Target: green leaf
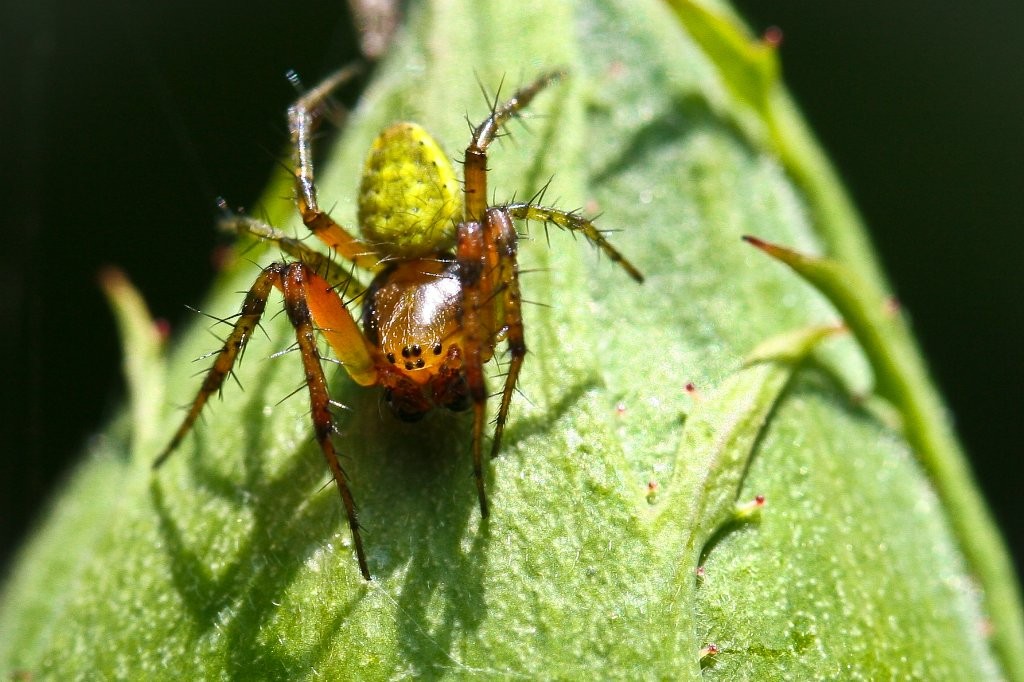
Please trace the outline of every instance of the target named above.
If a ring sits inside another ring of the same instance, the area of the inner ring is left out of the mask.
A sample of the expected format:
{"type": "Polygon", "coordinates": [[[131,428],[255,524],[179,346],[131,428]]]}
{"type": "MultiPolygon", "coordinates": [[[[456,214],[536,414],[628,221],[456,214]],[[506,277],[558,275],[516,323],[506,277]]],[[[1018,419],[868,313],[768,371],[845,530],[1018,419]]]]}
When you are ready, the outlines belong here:
{"type": "MultiPolygon", "coordinates": [[[[583,207],[648,277],[641,287],[583,243],[533,224],[521,247],[524,297],[546,305],[526,307],[527,360],[500,456],[488,468],[493,516],[481,523],[471,472],[467,418],[440,412],[415,425],[399,423],[382,409],[379,392],[357,388],[339,370],[332,379],[332,395],[347,405],[337,443],[363,519],[372,583],[360,579],[342,509],[314,441],[303,394],[284,400],[303,378],[296,356],[268,357],[292,343],[286,316],[268,317],[237,372],[244,391],[230,385],[172,459],[155,474],[148,466],[182,417],[171,405],[187,402],[198,387],[193,360],[212,349],[205,319],[184,333],[167,362],[166,393],[133,391],[133,406],[99,438],[17,563],[0,598],[0,669],[44,678],[341,679],[424,677],[823,679],[1023,679],[1014,657],[1023,644],[1001,626],[1020,610],[1013,585],[994,584],[965,559],[963,529],[938,495],[934,472],[918,464],[915,442],[861,396],[873,385],[873,369],[853,336],[818,339],[839,318],[825,298],[739,241],[751,232],[811,253],[826,250],[878,287],[883,286],[855,216],[830,175],[811,172],[823,161],[775,82],[763,107],[753,107],[735,84],[735,52],[712,47],[743,35],[721,11],[701,5],[701,31],[675,7],[650,0],[515,3],[437,2],[415,3],[392,51],[381,64],[318,175],[321,202],[344,224],[353,224],[361,159],[376,132],[398,118],[420,121],[457,159],[468,139],[463,113],[476,122],[490,106],[477,87],[505,92],[549,68],[566,66],[572,77],[543,94],[491,154],[490,190],[498,200],[530,196],[553,177],[547,196],[563,208],[583,207]],[[738,521],[733,506],[761,494],[768,501],[758,514],[738,521]],[[1002,615],[981,607],[993,589],[1008,597],[1002,615]],[[720,653],[701,659],[710,642],[720,653]]],[[[203,310],[229,317],[259,270],[248,259],[280,256],[250,251],[220,276],[203,310]]],[[[286,178],[279,178],[261,203],[274,225],[301,234],[286,178]]]]}
{"type": "Polygon", "coordinates": [[[841,263],[829,259],[812,257],[751,237],[746,240],[787,265],[826,296],[841,314],[863,349],[875,373],[877,393],[894,404],[901,416],[904,434],[943,502],[972,571],[987,588],[983,598],[991,619],[993,645],[1006,662],[1007,668],[1018,673],[1024,668],[1024,660],[1019,644],[1024,637],[1024,629],[1012,566],[982,499],[973,484],[965,457],[947,420],[944,408],[932,392],[927,372],[914,347],[907,322],[893,303],[841,263]]]}

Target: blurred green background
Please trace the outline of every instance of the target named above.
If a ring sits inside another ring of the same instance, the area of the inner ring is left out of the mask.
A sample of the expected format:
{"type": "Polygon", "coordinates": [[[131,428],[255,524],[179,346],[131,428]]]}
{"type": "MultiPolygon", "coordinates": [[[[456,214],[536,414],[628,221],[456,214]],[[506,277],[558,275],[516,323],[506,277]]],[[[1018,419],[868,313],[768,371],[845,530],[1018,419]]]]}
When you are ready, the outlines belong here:
{"type": "MultiPolygon", "coordinates": [[[[3,445],[0,449],[0,565],[4,565],[43,503],[124,396],[114,323],[96,284],[96,274],[107,263],[123,268],[145,295],[154,314],[178,328],[192,316],[183,306],[199,304],[216,267],[215,197],[252,208],[286,140],[283,112],[295,95],[283,74],[293,68],[309,83],[357,56],[342,2],[272,3],[96,0],[92,2],[0,2],[0,67],[5,266],[0,271],[0,352],[8,365],[0,385],[3,445]]],[[[1024,515],[1018,513],[1024,436],[1024,357],[1020,342],[1024,310],[1024,5],[1010,0],[979,0],[973,3],[820,3],[744,0],[738,5],[756,32],[780,26],[785,78],[860,206],[896,293],[908,312],[952,411],[979,478],[1021,566],[1024,561],[1024,515]]]]}

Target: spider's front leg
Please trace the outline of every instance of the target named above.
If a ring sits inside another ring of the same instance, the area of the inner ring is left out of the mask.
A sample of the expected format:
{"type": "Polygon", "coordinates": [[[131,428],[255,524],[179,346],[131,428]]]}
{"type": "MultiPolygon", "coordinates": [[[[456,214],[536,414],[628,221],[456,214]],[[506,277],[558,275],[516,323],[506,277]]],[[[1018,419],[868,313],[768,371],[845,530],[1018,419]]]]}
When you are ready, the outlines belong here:
{"type": "Polygon", "coordinates": [[[469,396],[473,410],[472,449],[473,468],[482,518],[487,518],[489,513],[483,473],[482,447],[483,427],[486,416],[487,393],[483,369],[484,363],[490,358],[494,315],[491,302],[484,226],[478,222],[465,222],[459,226],[456,251],[462,295],[461,321],[465,358],[464,370],[469,396]]]}
{"type": "Polygon", "coordinates": [[[486,209],[484,224],[469,221],[460,226],[457,255],[463,295],[462,322],[466,353],[466,376],[474,411],[472,454],[482,515],[486,518],[488,509],[482,472],[482,442],[487,396],[482,366],[492,356],[494,347],[501,337],[507,342],[510,356],[495,422],[491,458],[498,454],[512,398],[527,350],[521,308],[517,254],[518,237],[512,219],[531,220],[554,224],[566,230],[580,232],[627,272],[636,282],[643,282],[643,275],[611,245],[589,220],[576,213],[528,204],[510,204],[486,209]]]}
{"type": "Polygon", "coordinates": [[[532,83],[522,88],[502,104],[493,107],[491,113],[481,124],[476,127],[471,141],[465,152],[464,163],[465,206],[466,220],[482,223],[488,206],[487,189],[487,149],[500,132],[502,126],[531,103],[534,97],[546,87],[565,75],[563,71],[552,71],[541,76],[532,83]]]}
{"type": "MultiPolygon", "coordinates": [[[[360,570],[365,580],[370,578],[360,533],[355,504],[349,488],[347,477],[340,465],[331,437],[334,431],[333,419],[330,412],[331,402],[316,343],[315,312],[321,309],[329,310],[323,314],[334,322],[335,309],[324,299],[333,298],[335,306],[344,311],[351,328],[358,332],[354,322],[327,282],[307,265],[301,262],[271,264],[263,270],[249,291],[235,325],[219,351],[184,419],[169,443],[153,463],[154,469],[162,465],[192,428],[210,396],[220,391],[226,378],[243,351],[265,310],[270,291],[275,287],[283,293],[287,315],[295,331],[297,343],[305,370],[305,379],[310,395],[311,414],[316,438],[344,503],[360,570]]],[[[356,380],[366,380],[366,373],[359,374],[361,360],[366,354],[366,348],[361,336],[353,344],[350,330],[340,334],[334,331],[333,348],[335,342],[342,344],[346,352],[340,359],[352,358],[346,367],[356,380]]]]}
{"type": "Polygon", "coordinates": [[[462,292],[462,323],[466,356],[465,374],[473,410],[472,456],[481,514],[485,519],[489,514],[483,474],[482,447],[487,395],[482,366],[492,355],[507,309],[514,320],[507,332],[512,357],[499,410],[492,453],[497,452],[514,387],[526,348],[522,336],[522,325],[518,313],[518,287],[515,259],[516,241],[508,212],[488,210],[487,187],[487,150],[504,125],[530,103],[539,92],[564,75],[562,71],[551,71],[519,90],[502,104],[494,106],[489,116],[476,127],[464,157],[464,222],[459,226],[456,256],[459,263],[462,292]],[[500,243],[510,229],[511,238],[500,243]],[[505,248],[505,256],[498,252],[505,248]]]}
{"type": "Polygon", "coordinates": [[[517,255],[518,237],[510,213],[502,208],[490,208],[487,212],[488,241],[492,244],[496,262],[494,269],[492,299],[497,310],[496,327],[504,334],[509,350],[509,360],[499,406],[495,419],[495,427],[490,456],[497,457],[512,398],[527,349],[522,318],[517,255]]]}
{"type": "Polygon", "coordinates": [[[330,412],[331,403],[316,341],[316,335],[310,303],[329,295],[341,307],[340,301],[325,281],[301,263],[290,263],[284,267],[280,280],[280,286],[284,295],[286,311],[296,334],[296,338],[305,371],[305,378],[310,396],[311,414],[316,438],[344,503],[361,574],[366,581],[371,579],[361,538],[355,503],[349,488],[346,475],[341,466],[331,438],[335,430],[333,418],[330,412]]]}
{"type": "Polygon", "coordinates": [[[486,211],[484,223],[468,222],[460,226],[456,256],[459,266],[462,301],[461,319],[465,357],[464,370],[473,411],[472,450],[473,466],[482,517],[486,518],[489,512],[483,472],[482,440],[486,414],[487,395],[483,366],[491,357],[499,337],[504,337],[509,347],[510,358],[499,408],[491,451],[492,458],[498,451],[511,400],[526,351],[521,312],[516,257],[517,243],[515,230],[510,216],[504,209],[494,208],[486,211]]]}
{"type": "Polygon", "coordinates": [[[184,438],[193,427],[209,398],[214,393],[220,393],[225,379],[230,374],[235,363],[242,353],[264,312],[269,295],[274,286],[279,286],[282,264],[274,263],[264,269],[249,290],[231,332],[225,340],[206,376],[185,417],[169,443],[153,462],[153,469],[160,467],[179,445],[184,438]]]}

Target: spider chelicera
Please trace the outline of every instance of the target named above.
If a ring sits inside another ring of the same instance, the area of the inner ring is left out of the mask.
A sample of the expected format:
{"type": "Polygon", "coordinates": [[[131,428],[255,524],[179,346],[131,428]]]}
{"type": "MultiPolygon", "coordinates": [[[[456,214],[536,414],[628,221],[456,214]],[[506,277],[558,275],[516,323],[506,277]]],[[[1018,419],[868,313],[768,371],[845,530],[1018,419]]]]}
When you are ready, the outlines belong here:
{"type": "Polygon", "coordinates": [[[452,164],[435,140],[419,125],[402,121],[387,128],[375,139],[365,163],[358,204],[358,220],[362,236],[356,238],[318,207],[310,141],[332,91],[352,75],[352,69],[343,69],[300,98],[288,111],[298,210],[306,227],[333,252],[352,265],[375,273],[366,290],[332,259],[260,221],[237,216],[226,221],[239,231],[272,240],[294,260],[276,262],[264,268],[249,291],[231,331],[219,351],[181,425],[153,465],[161,465],[191,429],[210,396],[218,392],[263,315],[271,289],[281,290],[305,371],[315,435],[343,500],[361,575],[371,580],[348,476],[341,467],[331,438],[335,426],[316,336],[321,334],[351,378],[361,386],[383,386],[385,401],[400,420],[416,421],[434,407],[473,411],[472,458],[481,515],[489,515],[481,458],[487,394],[483,367],[502,340],[508,344],[509,361],[495,421],[491,457],[498,452],[511,401],[526,351],[518,276],[516,219],[542,222],[582,234],[640,283],[643,275],[611,246],[590,220],[579,214],[527,202],[487,205],[487,150],[503,126],[563,73],[546,73],[499,105],[475,128],[464,158],[464,182],[460,185],[452,164]],[[338,290],[344,287],[350,299],[363,298],[361,331],[338,290]]]}

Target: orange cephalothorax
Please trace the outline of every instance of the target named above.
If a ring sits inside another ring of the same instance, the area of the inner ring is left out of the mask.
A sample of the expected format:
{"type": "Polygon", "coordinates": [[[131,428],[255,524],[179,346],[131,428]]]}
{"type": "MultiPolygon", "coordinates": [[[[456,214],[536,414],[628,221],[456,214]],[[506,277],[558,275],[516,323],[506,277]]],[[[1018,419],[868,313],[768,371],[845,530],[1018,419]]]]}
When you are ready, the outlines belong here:
{"type": "Polygon", "coordinates": [[[376,138],[367,157],[359,200],[360,239],[337,223],[318,205],[310,141],[330,92],[353,73],[348,68],[307,93],[287,111],[292,142],[297,207],[305,225],[335,255],[376,274],[366,291],[346,268],[302,242],[248,217],[235,217],[224,221],[240,231],[276,242],[295,261],[273,263],[262,270],[182,423],[153,466],[161,464],[189,432],[210,396],[219,391],[262,316],[271,290],[281,290],[305,371],[315,435],[343,500],[362,577],[370,579],[355,503],[331,438],[335,427],[316,337],[322,337],[351,378],[361,386],[381,386],[393,413],[407,421],[415,421],[432,408],[473,409],[472,460],[481,515],[488,516],[482,454],[487,397],[483,365],[491,359],[499,342],[507,344],[508,355],[490,455],[497,454],[526,349],[518,275],[516,220],[538,221],[582,234],[639,283],[643,276],[611,246],[590,220],[577,213],[527,203],[487,204],[487,150],[505,123],[515,116],[561,73],[547,73],[493,109],[475,130],[464,155],[462,193],[452,164],[422,126],[408,123],[393,124],[376,138]],[[351,300],[364,299],[361,330],[348,308],[351,300]]]}
{"type": "Polygon", "coordinates": [[[462,291],[457,262],[449,254],[438,254],[432,258],[396,262],[377,274],[366,293],[363,309],[363,331],[368,342],[375,345],[395,371],[380,381],[385,387],[385,401],[396,415],[405,421],[416,421],[434,406],[459,411],[468,407],[465,379],[462,372],[461,329],[462,291]]]}
{"type": "Polygon", "coordinates": [[[461,316],[461,290],[456,261],[442,253],[435,258],[396,262],[375,277],[366,294],[363,311],[363,330],[368,340],[383,352],[389,363],[404,371],[416,382],[425,383],[444,359],[446,348],[459,341],[461,316]]]}

